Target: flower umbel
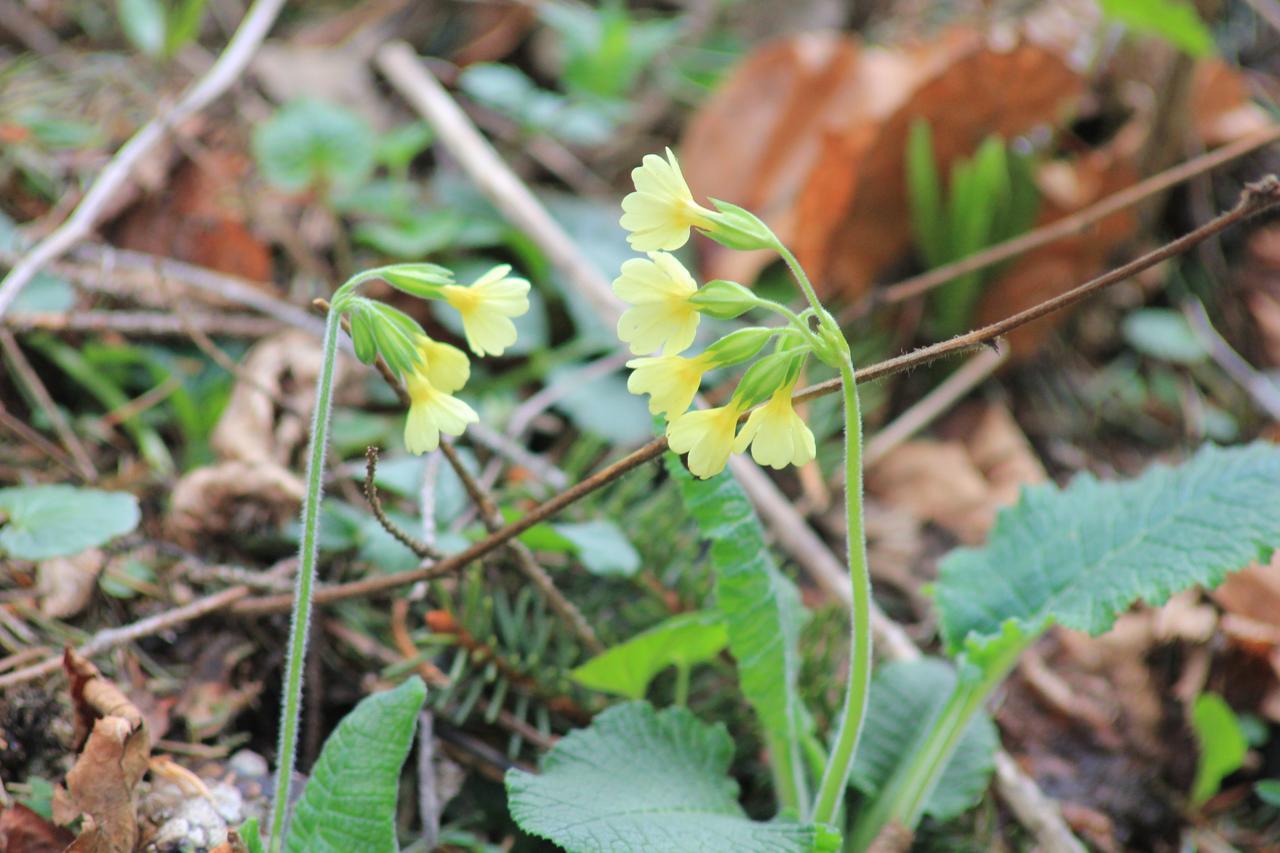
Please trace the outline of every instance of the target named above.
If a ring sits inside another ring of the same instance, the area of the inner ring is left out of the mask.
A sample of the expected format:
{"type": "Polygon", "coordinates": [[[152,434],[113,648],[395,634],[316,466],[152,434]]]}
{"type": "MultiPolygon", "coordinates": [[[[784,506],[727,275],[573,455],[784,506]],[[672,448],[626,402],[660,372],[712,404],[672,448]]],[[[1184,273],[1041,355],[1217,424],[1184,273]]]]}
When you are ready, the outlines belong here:
{"type": "Polygon", "coordinates": [[[619,224],[629,232],[628,241],[635,251],[676,250],[688,242],[690,227],[707,228],[711,226],[713,213],[695,202],[673,153],[667,148],[665,160],[657,155],[645,155],[640,166],[631,173],[636,190],[623,198],[622,205],[624,212],[619,224]]]}
{"type": "Polygon", "coordinates": [[[510,318],[522,315],[529,310],[528,292],[531,286],[525,279],[508,276],[511,270],[510,265],[498,265],[469,286],[447,285],[440,288],[441,297],[461,314],[468,346],[478,355],[500,355],[516,340],[517,330],[510,318]]]}
{"type": "Polygon", "coordinates": [[[628,390],[634,394],[650,394],[649,409],[651,414],[665,413],[671,420],[687,411],[699,389],[703,374],[712,366],[711,359],[704,354],[692,358],[673,355],[652,356],[629,360],[626,365],[634,370],[627,381],[628,390]]]}
{"type": "Polygon", "coordinates": [[[752,458],[759,464],[779,469],[790,465],[801,466],[811,461],[816,455],[815,439],[810,429],[793,408],[791,400],[795,382],[777,389],[766,403],[752,411],[734,443],[733,452],[744,452],[750,444],[752,458]]]}
{"type": "Polygon", "coordinates": [[[668,443],[671,450],[679,454],[688,453],[688,468],[695,476],[704,479],[714,476],[724,469],[734,447],[736,425],[742,410],[732,401],[725,406],[687,412],[670,421],[667,429],[668,443]]]}
{"type": "Polygon", "coordinates": [[[613,282],[613,291],[618,297],[632,305],[619,319],[617,328],[619,339],[630,344],[632,352],[638,355],[653,353],[665,347],[665,352],[678,353],[691,345],[695,337],[700,314],[689,298],[698,292],[693,278],[674,256],[665,252],[649,252],[649,259],[632,259],[623,263],[620,276],[613,282]]]}

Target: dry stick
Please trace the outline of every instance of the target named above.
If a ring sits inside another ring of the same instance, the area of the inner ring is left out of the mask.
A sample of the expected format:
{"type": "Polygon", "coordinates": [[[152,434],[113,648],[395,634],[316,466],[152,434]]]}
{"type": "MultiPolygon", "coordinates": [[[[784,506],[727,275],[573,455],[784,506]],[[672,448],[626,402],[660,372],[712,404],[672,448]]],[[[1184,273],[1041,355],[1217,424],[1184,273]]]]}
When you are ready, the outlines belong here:
{"type": "Polygon", "coordinates": [[[1181,308],[1194,333],[1220,368],[1248,393],[1257,405],[1273,419],[1280,421],[1280,387],[1268,377],[1248,363],[1214,328],[1202,303],[1197,299],[1191,298],[1181,308]]]}
{"type": "Polygon", "coordinates": [[[963,275],[997,264],[1086,229],[1091,225],[1119,211],[1137,204],[1152,196],[1280,139],[1280,125],[1274,125],[1215,150],[1196,157],[1105,198],[1073,214],[1021,235],[989,247],[977,253],[875,291],[866,298],[872,303],[896,303],[915,297],[963,275]]]}
{"type": "MultiPolygon", "coordinates": [[[[980,329],[940,343],[918,349],[858,370],[855,377],[859,383],[871,381],[984,345],[1018,327],[1078,301],[1096,291],[1130,277],[1143,270],[1194,247],[1198,243],[1259,212],[1280,203],[1280,179],[1272,175],[1246,187],[1235,207],[1190,233],[1057,297],[980,329]]],[[[661,455],[667,449],[666,437],[656,439],[593,474],[470,547],[431,566],[317,589],[315,599],[319,604],[373,594],[457,570],[631,470],[661,455]]],[[[270,613],[290,610],[291,596],[268,596],[241,601],[233,609],[246,613],[270,613]]],[[[793,396],[793,405],[838,391],[839,379],[809,386],[793,396]]]]}
{"type": "Polygon", "coordinates": [[[74,476],[80,477],[81,473],[78,469],[73,459],[64,452],[62,448],[50,441],[42,434],[6,410],[0,402],[0,427],[7,429],[25,441],[43,452],[74,476]]]}
{"type": "Polygon", "coordinates": [[[116,332],[129,335],[184,336],[192,326],[208,334],[232,337],[255,338],[266,336],[280,329],[279,323],[275,320],[254,315],[236,314],[215,315],[203,314],[191,314],[185,320],[168,313],[145,311],[74,311],[70,312],[24,312],[11,314],[0,322],[0,328],[21,332],[39,331],[62,332],[116,332]]]}
{"type": "MultiPolygon", "coordinates": [[[[101,630],[75,651],[81,656],[89,658],[120,645],[172,628],[228,606],[246,597],[249,593],[249,587],[241,585],[229,588],[179,607],[155,615],[123,627],[101,630]]],[[[58,653],[38,664],[0,676],[0,690],[54,673],[62,668],[62,654],[58,653]]]]}
{"type": "Polygon", "coordinates": [[[96,482],[99,474],[86,449],[75,434],[66,418],[55,403],[46,387],[26,357],[13,334],[8,329],[0,329],[0,343],[16,375],[26,386],[45,413],[63,445],[75,461],[81,476],[86,482],[96,482]]]}
{"type": "Polygon", "coordinates": [[[223,52],[205,75],[196,81],[173,105],[150,120],[123,145],[94,181],[69,218],[59,227],[40,241],[11,270],[0,283],[0,318],[4,315],[17,297],[43,266],[63,255],[75,244],[89,235],[114,195],[129,179],[134,169],[171,129],[193,116],[218,97],[240,76],[273,24],[285,0],[255,0],[223,52]]]}

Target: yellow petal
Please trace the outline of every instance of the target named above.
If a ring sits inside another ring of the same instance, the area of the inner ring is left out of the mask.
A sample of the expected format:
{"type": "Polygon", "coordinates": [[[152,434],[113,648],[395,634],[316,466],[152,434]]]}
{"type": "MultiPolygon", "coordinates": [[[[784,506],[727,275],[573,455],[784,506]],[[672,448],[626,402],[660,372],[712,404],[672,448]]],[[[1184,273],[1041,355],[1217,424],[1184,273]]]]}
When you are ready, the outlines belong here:
{"type": "Polygon", "coordinates": [[[650,394],[649,409],[651,414],[666,413],[669,418],[685,412],[697,394],[703,374],[707,368],[706,361],[700,357],[692,358],[670,355],[631,359],[626,365],[634,370],[628,379],[628,390],[635,394],[650,394]]]}
{"type": "Polygon", "coordinates": [[[704,479],[713,476],[723,470],[734,447],[734,434],[740,410],[733,405],[709,409],[687,412],[669,423],[667,431],[669,448],[677,453],[688,453],[688,468],[696,476],[704,479]]]}
{"type": "Polygon", "coordinates": [[[441,433],[456,436],[464,432],[467,424],[478,421],[478,415],[464,402],[436,388],[421,374],[414,374],[406,383],[411,399],[411,403],[405,425],[405,444],[410,453],[419,454],[435,450],[439,445],[441,433]]]}

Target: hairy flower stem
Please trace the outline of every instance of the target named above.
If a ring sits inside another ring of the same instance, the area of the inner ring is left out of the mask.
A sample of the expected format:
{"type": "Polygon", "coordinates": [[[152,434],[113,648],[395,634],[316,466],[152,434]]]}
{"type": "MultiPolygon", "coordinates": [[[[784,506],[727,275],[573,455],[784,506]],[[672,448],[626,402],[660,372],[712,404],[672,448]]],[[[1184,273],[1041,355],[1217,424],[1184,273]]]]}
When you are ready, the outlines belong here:
{"type": "Polygon", "coordinates": [[[302,512],[302,534],[282,698],[282,712],[277,759],[277,777],[270,830],[269,853],[278,853],[283,844],[290,789],[295,760],[302,701],[302,677],[307,646],[316,565],[320,507],[322,495],[328,432],[341,313],[336,306],[329,311],[326,321],[321,370],[318,380],[307,472],[307,486],[302,512]]]}
{"type": "Polygon", "coordinates": [[[827,340],[838,342],[840,351],[838,365],[844,401],[846,452],[845,456],[847,533],[847,553],[851,585],[851,635],[849,669],[845,700],[836,737],[819,786],[812,816],[816,822],[834,824],[844,801],[844,794],[865,719],[872,666],[872,638],[870,629],[871,587],[866,554],[866,541],[863,513],[862,423],[854,368],[847,343],[831,315],[823,308],[807,275],[792,253],[779,243],[777,248],[814,311],[827,340]]]}

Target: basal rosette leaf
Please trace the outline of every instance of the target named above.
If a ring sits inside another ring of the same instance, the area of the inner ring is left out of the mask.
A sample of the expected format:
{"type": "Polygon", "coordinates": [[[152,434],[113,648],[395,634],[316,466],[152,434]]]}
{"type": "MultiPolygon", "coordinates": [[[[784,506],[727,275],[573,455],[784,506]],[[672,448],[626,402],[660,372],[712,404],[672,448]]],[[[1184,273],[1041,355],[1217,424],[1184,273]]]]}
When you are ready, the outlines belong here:
{"type": "Polygon", "coordinates": [[[540,775],[512,769],[505,778],[512,818],[527,832],[549,840],[574,853],[674,850],[732,851],[736,853],[835,850],[840,840],[830,829],[778,821],[765,823],[749,820],[737,801],[738,784],[727,775],[733,752],[732,740],[723,724],[707,725],[685,708],[673,707],[659,712],[646,702],[631,702],[613,707],[597,716],[590,727],[567,734],[542,760],[540,775]]]}
{"type": "Polygon", "coordinates": [[[74,554],[103,544],[115,537],[132,531],[139,522],[140,512],[137,500],[132,494],[77,488],[63,483],[0,489],[0,554],[22,559],[37,560],[74,554]]]}
{"type": "Polygon", "coordinates": [[[1052,623],[1097,634],[1110,628],[1118,615],[1138,600],[1160,605],[1178,591],[1197,585],[1212,587],[1254,560],[1265,560],[1280,542],[1280,447],[1259,443],[1233,448],[1206,446],[1179,467],[1154,466],[1136,480],[1104,483],[1085,473],[1063,490],[1050,484],[1026,489],[1017,504],[1001,513],[985,548],[956,550],[943,561],[936,587],[943,639],[952,655],[967,648],[970,655],[1001,634],[1005,621],[1012,620],[1031,637],[1052,623]]]}
{"type": "Polygon", "coordinates": [[[413,740],[419,712],[427,692],[423,681],[415,675],[393,690],[375,694],[362,700],[341,722],[327,740],[294,811],[285,846],[289,853],[345,853],[354,850],[391,853],[398,850],[395,823],[400,771],[413,740]]]}

